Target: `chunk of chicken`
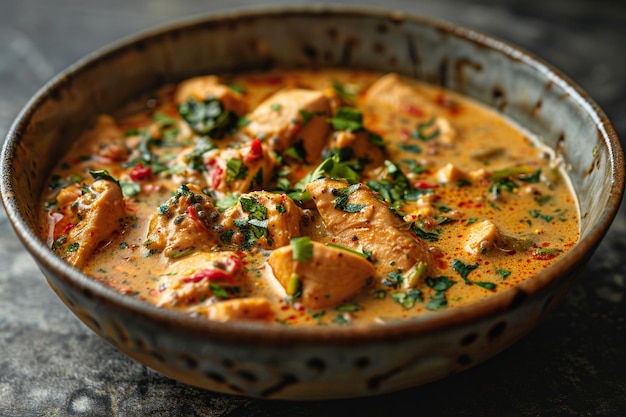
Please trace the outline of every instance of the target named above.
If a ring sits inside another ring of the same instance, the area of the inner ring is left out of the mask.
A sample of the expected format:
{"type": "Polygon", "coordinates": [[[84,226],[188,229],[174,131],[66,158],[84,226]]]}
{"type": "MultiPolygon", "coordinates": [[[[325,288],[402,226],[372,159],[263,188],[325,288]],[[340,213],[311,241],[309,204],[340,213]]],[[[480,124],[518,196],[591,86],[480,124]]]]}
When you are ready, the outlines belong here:
{"type": "Polygon", "coordinates": [[[487,219],[482,221],[473,223],[469,227],[469,229],[464,247],[465,251],[471,255],[477,256],[486,253],[493,248],[495,243],[499,236],[499,232],[497,226],[490,220],[487,219]]]}
{"type": "Polygon", "coordinates": [[[333,237],[332,241],[341,245],[358,251],[371,253],[377,273],[383,277],[393,272],[407,273],[417,262],[422,262],[429,266],[432,265],[432,257],[423,241],[413,234],[407,224],[395,214],[391,212],[385,204],[379,200],[369,188],[362,184],[351,185],[345,182],[327,179],[320,179],[309,183],[306,187],[314,202],[329,234],[333,237]]]}
{"type": "Polygon", "coordinates": [[[246,298],[226,300],[213,304],[207,307],[206,312],[207,317],[212,320],[225,322],[235,320],[244,320],[267,321],[273,319],[275,314],[272,308],[270,301],[264,298],[258,297],[246,298]]]}
{"type": "Polygon", "coordinates": [[[321,152],[326,144],[330,127],[326,120],[332,114],[328,98],[320,91],[293,88],[282,90],[274,94],[265,100],[247,116],[249,124],[243,128],[244,132],[252,137],[264,137],[272,149],[281,153],[294,145],[305,154],[300,156],[308,163],[314,163],[319,161],[321,152]]]}
{"type": "Polygon", "coordinates": [[[369,87],[364,96],[364,104],[367,106],[377,107],[382,106],[390,107],[408,115],[426,120],[430,119],[436,115],[439,110],[431,102],[428,98],[420,94],[416,88],[405,81],[396,73],[388,73],[377,80],[369,87]]]}
{"type": "Polygon", "coordinates": [[[365,170],[368,171],[377,167],[382,166],[386,157],[384,148],[373,144],[370,139],[372,133],[363,130],[353,132],[345,130],[343,131],[338,131],[333,134],[329,145],[329,149],[336,149],[341,152],[349,152],[349,159],[355,159],[363,161],[365,170]]]}
{"type": "Polygon", "coordinates": [[[122,230],[126,212],[121,187],[113,181],[101,179],[96,181],[90,186],[83,186],[75,185],[62,190],[58,196],[59,210],[63,215],[62,220],[57,224],[53,249],[67,261],[77,267],[81,267],[97,248],[113,233],[122,230]]]}
{"type": "Polygon", "coordinates": [[[162,252],[167,256],[175,259],[198,250],[212,250],[219,242],[219,236],[215,229],[215,227],[221,219],[221,215],[207,195],[203,194],[199,188],[191,183],[179,187],[169,200],[158,208],[156,213],[151,217],[147,238],[144,244],[149,250],[162,252]]]}
{"type": "Polygon", "coordinates": [[[239,149],[230,148],[210,150],[203,155],[204,163],[206,169],[204,173],[205,180],[210,189],[216,192],[216,196],[220,197],[229,192],[240,193],[252,190],[266,188],[274,177],[277,162],[273,154],[269,152],[268,147],[261,143],[260,139],[256,138],[249,144],[239,149]]]}
{"type": "Polygon", "coordinates": [[[129,150],[125,143],[125,135],[119,128],[114,118],[108,115],[98,116],[92,129],[87,130],[81,137],[80,142],[88,145],[80,150],[83,155],[94,155],[95,158],[105,162],[125,161],[129,155],[129,150]]]}
{"type": "Polygon", "coordinates": [[[212,97],[218,99],[222,104],[224,110],[231,111],[241,116],[248,112],[248,104],[243,95],[222,83],[219,77],[212,75],[200,76],[189,79],[180,83],[175,93],[175,101],[180,104],[192,98],[198,101],[203,101],[208,98],[212,97]]]}
{"type": "Polygon", "coordinates": [[[309,242],[312,246],[312,257],[305,262],[294,259],[292,245],[284,246],[273,251],[268,260],[275,276],[289,294],[290,287],[296,285],[302,293],[298,299],[307,309],[316,310],[333,307],[353,296],[363,289],[367,282],[375,277],[376,271],[371,263],[357,255],[341,249],[326,246],[318,242],[309,242]]]}
{"type": "Polygon", "coordinates": [[[197,252],[185,258],[171,264],[165,273],[161,275],[159,285],[160,297],[156,305],[172,308],[197,308],[201,305],[215,303],[232,296],[239,296],[241,292],[241,286],[245,283],[246,277],[245,269],[239,257],[233,252],[226,251],[222,252],[197,252]]]}
{"type": "Polygon", "coordinates": [[[283,194],[277,194],[264,191],[241,194],[238,204],[230,208],[225,212],[223,226],[226,232],[222,232],[222,236],[229,236],[226,243],[232,243],[243,248],[247,248],[258,245],[265,249],[272,249],[289,244],[290,239],[295,236],[299,236],[301,225],[308,220],[308,216],[292,199],[283,194]]]}
{"type": "Polygon", "coordinates": [[[467,179],[470,177],[467,173],[450,162],[436,172],[435,176],[438,182],[443,183],[453,183],[463,179],[467,179]]]}
{"type": "Polygon", "coordinates": [[[456,129],[452,125],[449,120],[440,116],[433,119],[432,126],[428,126],[423,134],[426,137],[432,136],[440,142],[444,144],[450,145],[456,142],[459,137],[456,129]]]}

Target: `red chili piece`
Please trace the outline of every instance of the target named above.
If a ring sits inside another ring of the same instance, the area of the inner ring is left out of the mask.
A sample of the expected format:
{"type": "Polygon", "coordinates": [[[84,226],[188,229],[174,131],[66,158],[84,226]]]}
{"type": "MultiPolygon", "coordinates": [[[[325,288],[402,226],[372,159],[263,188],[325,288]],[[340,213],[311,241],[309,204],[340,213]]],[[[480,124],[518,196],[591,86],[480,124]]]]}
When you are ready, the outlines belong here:
{"type": "Polygon", "coordinates": [[[210,174],[211,182],[213,189],[217,189],[222,181],[224,174],[224,170],[219,164],[217,160],[213,160],[208,163],[208,167],[210,174]]]}
{"type": "Polygon", "coordinates": [[[433,189],[438,187],[438,185],[437,184],[433,184],[423,181],[418,181],[414,183],[413,186],[416,189],[433,189]]]}
{"type": "Polygon", "coordinates": [[[401,103],[400,106],[400,110],[413,116],[418,117],[423,117],[425,114],[423,110],[409,103],[401,103]]]}
{"type": "Polygon", "coordinates": [[[150,166],[144,167],[142,163],[140,162],[134,166],[129,175],[133,181],[139,181],[149,179],[152,177],[152,169],[150,166]]]}
{"type": "Polygon", "coordinates": [[[209,231],[202,221],[198,218],[197,213],[194,207],[192,206],[188,206],[187,208],[187,212],[190,218],[197,224],[200,229],[206,232],[208,232],[209,231]]]}
{"type": "Polygon", "coordinates": [[[221,270],[217,269],[206,269],[198,272],[192,276],[183,278],[183,283],[197,283],[207,279],[210,282],[225,282],[234,283],[234,280],[232,276],[221,270]]]}
{"type": "Polygon", "coordinates": [[[263,149],[262,148],[262,144],[260,139],[259,138],[255,138],[251,143],[250,150],[243,160],[246,162],[252,162],[257,160],[261,158],[263,149]]]}

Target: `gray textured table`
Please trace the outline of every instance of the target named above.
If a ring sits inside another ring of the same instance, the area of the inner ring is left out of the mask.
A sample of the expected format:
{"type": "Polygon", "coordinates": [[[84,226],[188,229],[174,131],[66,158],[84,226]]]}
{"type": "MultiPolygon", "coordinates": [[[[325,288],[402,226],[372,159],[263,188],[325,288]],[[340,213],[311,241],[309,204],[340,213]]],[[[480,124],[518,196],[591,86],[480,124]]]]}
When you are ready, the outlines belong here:
{"type": "MultiPolygon", "coordinates": [[[[21,246],[0,209],[0,416],[325,416],[401,414],[439,416],[626,416],[626,267],[623,261],[626,245],[626,209],[623,205],[612,229],[564,302],[535,330],[516,345],[486,363],[464,373],[430,385],[380,397],[335,402],[264,402],[206,392],[172,381],[123,356],[79,322],[54,295],[26,251],[21,246]]],[[[623,140],[626,140],[626,4],[621,1],[450,0],[360,2],[439,17],[497,35],[535,53],[561,69],[585,89],[609,115],[623,140]]],[[[4,138],[12,120],[30,96],[49,78],[90,51],[135,32],[163,22],[195,14],[257,4],[254,0],[207,1],[197,0],[115,0],[104,2],[81,0],[0,0],[0,138],[4,138]]],[[[280,0],[271,4],[303,3],[280,0]]]]}

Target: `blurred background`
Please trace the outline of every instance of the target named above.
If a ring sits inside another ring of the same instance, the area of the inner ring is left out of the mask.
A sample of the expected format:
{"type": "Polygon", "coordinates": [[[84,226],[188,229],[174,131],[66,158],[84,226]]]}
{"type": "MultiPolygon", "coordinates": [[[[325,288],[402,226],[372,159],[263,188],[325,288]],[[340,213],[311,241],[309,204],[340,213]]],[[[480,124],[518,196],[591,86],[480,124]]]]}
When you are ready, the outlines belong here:
{"type": "MultiPolygon", "coordinates": [[[[626,342],[626,268],[622,259],[626,249],[626,210],[623,206],[613,228],[565,301],[533,332],[510,349],[486,363],[464,373],[430,385],[380,397],[345,401],[298,403],[263,402],[201,391],[165,378],[124,357],[79,322],[50,290],[34,263],[16,239],[4,212],[0,210],[0,416],[307,416],[381,415],[408,411],[410,415],[453,416],[618,416],[626,414],[626,342]]],[[[344,1],[332,3],[388,8],[440,18],[492,34],[534,53],[564,72],[590,94],[608,114],[624,143],[626,128],[626,1],[592,0],[424,0],[344,1]]],[[[36,91],[53,76],[87,54],[121,38],[162,23],[211,12],[270,5],[312,4],[308,1],[200,0],[0,0],[0,142],[4,139],[13,119],[36,91]]]]}

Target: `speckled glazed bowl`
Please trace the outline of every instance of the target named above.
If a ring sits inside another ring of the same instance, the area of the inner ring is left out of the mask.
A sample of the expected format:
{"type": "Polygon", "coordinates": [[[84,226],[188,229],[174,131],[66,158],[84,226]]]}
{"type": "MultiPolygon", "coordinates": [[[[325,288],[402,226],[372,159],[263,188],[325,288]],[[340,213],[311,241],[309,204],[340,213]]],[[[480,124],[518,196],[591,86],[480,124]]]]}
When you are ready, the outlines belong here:
{"type": "Polygon", "coordinates": [[[527,53],[491,37],[451,24],[395,12],[322,6],[289,9],[236,12],[178,23],[133,37],[88,56],[49,82],[27,105],[11,128],[2,153],[2,198],[9,217],[20,239],[35,259],[52,288],[77,317],[119,350],[153,369],[182,382],[214,391],[270,399],[321,399],[372,396],[422,384],[468,369],[505,349],[533,328],[564,295],[597,247],[615,217],[624,189],[624,161],[618,138],[604,114],[584,92],[552,67],[527,53]],[[579,201],[582,221],[580,242],[557,263],[521,285],[471,306],[383,326],[364,328],[291,328],[260,323],[217,323],[162,309],[117,292],[88,277],[57,258],[36,234],[38,197],[54,164],[96,113],[108,112],[154,86],[195,75],[228,71],[277,67],[315,67],[338,66],[397,72],[456,90],[495,108],[537,135],[565,160],[579,201]]]}

